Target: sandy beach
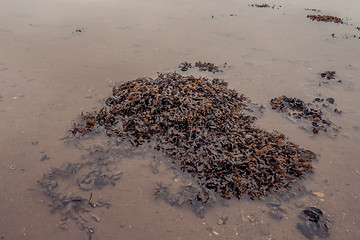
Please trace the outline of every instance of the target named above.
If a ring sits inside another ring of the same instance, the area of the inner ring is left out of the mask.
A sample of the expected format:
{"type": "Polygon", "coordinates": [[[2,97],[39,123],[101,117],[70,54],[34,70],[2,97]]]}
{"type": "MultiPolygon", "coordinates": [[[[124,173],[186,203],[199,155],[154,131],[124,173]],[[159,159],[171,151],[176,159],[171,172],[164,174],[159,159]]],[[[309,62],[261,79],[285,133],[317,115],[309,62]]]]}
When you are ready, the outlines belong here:
{"type": "Polygon", "coordinates": [[[216,0],[134,0],[106,1],[64,0],[60,1],[22,0],[14,1],[0,0],[0,239],[60,239],[259,239],[319,239],[323,237],[301,229],[302,224],[311,224],[300,216],[307,207],[321,209],[321,220],[328,228],[323,239],[356,239],[359,234],[360,155],[357,151],[360,145],[360,111],[356,104],[360,103],[360,29],[359,0],[280,1],[216,0]],[[193,177],[174,166],[166,155],[153,149],[151,143],[136,147],[128,143],[118,146],[103,135],[69,140],[70,131],[82,112],[91,112],[100,109],[111,94],[113,87],[141,77],[157,78],[158,73],[175,72],[185,75],[204,76],[211,78],[219,78],[229,83],[229,87],[264,108],[254,124],[267,132],[277,131],[284,134],[292,142],[315,153],[318,159],[313,162],[314,173],[309,174],[291,189],[252,200],[246,195],[240,198],[223,199],[219,197],[214,205],[206,209],[186,203],[156,197],[157,186],[166,186],[171,189],[196,183],[193,177]],[[339,130],[313,134],[311,122],[301,122],[273,109],[270,100],[283,95],[322,107],[324,114],[339,130]],[[53,169],[63,170],[50,184],[63,199],[69,199],[62,209],[57,208],[38,182],[53,169]],[[87,174],[98,171],[100,166],[92,164],[94,160],[103,159],[102,171],[112,172],[110,181],[95,189],[84,186],[87,174]],[[193,63],[197,61],[210,62],[220,66],[221,72],[204,72],[194,68],[184,72],[177,66],[184,61],[193,63]],[[307,15],[334,16],[342,19],[342,23],[311,20],[307,15]],[[90,205],[84,213],[73,211],[84,198],[90,205]],[[76,166],[80,169],[66,175],[65,166],[76,166]],[[269,7],[259,7],[254,4],[268,4],[269,7]],[[329,72],[334,72],[334,78],[330,77],[329,72]]]}

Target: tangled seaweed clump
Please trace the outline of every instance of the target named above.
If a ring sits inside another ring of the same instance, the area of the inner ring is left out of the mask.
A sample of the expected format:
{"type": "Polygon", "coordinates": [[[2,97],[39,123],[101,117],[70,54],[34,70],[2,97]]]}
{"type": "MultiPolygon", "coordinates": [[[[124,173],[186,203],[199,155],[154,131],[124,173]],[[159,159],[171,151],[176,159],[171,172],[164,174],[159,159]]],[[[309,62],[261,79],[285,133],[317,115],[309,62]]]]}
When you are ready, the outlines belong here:
{"type": "Polygon", "coordinates": [[[327,80],[334,79],[335,79],[336,75],[336,72],[334,71],[326,71],[322,73],[320,73],[320,74],[322,78],[326,78],[327,80]]]}
{"type": "Polygon", "coordinates": [[[313,21],[315,21],[315,20],[319,22],[331,22],[343,24],[344,23],[342,19],[338,17],[327,15],[307,15],[307,19],[308,18],[313,21]]]}
{"type": "MultiPolygon", "coordinates": [[[[325,119],[324,114],[320,107],[314,104],[306,103],[300,99],[296,98],[289,98],[284,95],[282,96],[273,98],[270,101],[272,109],[276,110],[279,112],[287,112],[289,117],[295,119],[295,120],[304,119],[311,122],[311,131],[315,134],[317,134],[321,131],[328,132],[330,129],[338,132],[339,130],[341,128],[332,123],[329,119],[325,119]]],[[[326,101],[330,104],[323,103],[323,107],[329,107],[329,104],[333,105],[335,100],[332,98],[327,98],[326,101]]],[[[313,102],[318,103],[324,102],[325,99],[315,98],[313,102]]],[[[339,114],[343,113],[335,108],[332,112],[339,114]]]]}
{"type": "Polygon", "coordinates": [[[270,5],[266,4],[251,4],[251,7],[264,8],[270,8],[270,5]]]}
{"type": "Polygon", "coordinates": [[[160,74],[156,79],[146,78],[139,78],[113,88],[112,96],[107,99],[104,107],[97,112],[82,114],[82,120],[73,126],[72,133],[82,135],[97,128],[105,128],[107,135],[127,139],[137,146],[152,140],[156,141],[155,149],[161,150],[185,171],[189,172],[205,189],[217,191],[223,198],[238,197],[247,194],[253,199],[280,189],[302,177],[304,173],[312,171],[311,161],[317,157],[313,152],[303,149],[286,139],[284,135],[276,132],[270,133],[255,127],[254,122],[256,118],[246,113],[250,102],[247,98],[233,90],[228,89],[226,81],[215,79],[210,79],[203,77],[183,76],[176,73],[160,74]]]}
{"type": "MultiPolygon", "coordinates": [[[[196,67],[201,71],[206,71],[214,73],[214,74],[218,72],[224,72],[219,68],[221,67],[214,65],[216,64],[204,62],[199,61],[195,62],[194,67],[192,64],[185,61],[186,62],[179,63],[181,64],[177,67],[181,69],[181,71],[186,71],[191,68],[196,67]]],[[[223,64],[226,65],[226,64],[227,63],[223,64]]]]}

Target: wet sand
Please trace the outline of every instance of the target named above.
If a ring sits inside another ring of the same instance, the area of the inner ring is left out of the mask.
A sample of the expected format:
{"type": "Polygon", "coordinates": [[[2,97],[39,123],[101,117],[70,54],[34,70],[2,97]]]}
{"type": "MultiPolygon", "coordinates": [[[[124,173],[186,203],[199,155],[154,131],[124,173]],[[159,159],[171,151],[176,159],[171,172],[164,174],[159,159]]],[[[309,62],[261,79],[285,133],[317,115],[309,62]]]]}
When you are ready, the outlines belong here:
{"type": "MultiPolygon", "coordinates": [[[[356,10],[360,7],[358,1],[303,1],[294,3],[282,1],[264,2],[276,8],[249,7],[250,1],[106,1],[1,1],[0,18],[0,153],[0,239],[88,239],[87,233],[71,220],[67,220],[68,230],[60,229],[62,215],[58,212],[50,213],[49,199],[36,184],[51,168],[83,161],[88,152],[61,139],[69,134],[69,130],[81,111],[92,111],[99,108],[110,94],[113,86],[140,77],[156,77],[158,72],[181,71],[176,67],[183,61],[206,61],[231,66],[222,73],[205,73],[210,77],[219,77],[229,82],[229,86],[265,107],[264,113],[257,121],[258,126],[268,131],[277,130],[299,145],[318,154],[320,161],[314,162],[315,172],[301,182],[307,188],[289,200],[274,196],[252,201],[247,197],[220,202],[206,212],[203,219],[196,216],[189,207],[175,207],[153,196],[158,182],[173,185],[191,180],[181,178],[166,166],[156,175],[150,166],[154,157],[162,160],[161,154],[145,147],[116,161],[115,168],[124,172],[117,184],[93,191],[93,199],[103,198],[112,204],[110,208],[95,208],[92,213],[101,221],[88,220],[95,231],[92,239],[287,239],[306,239],[296,228],[299,213],[308,206],[315,206],[321,209],[329,219],[329,239],[355,239],[359,234],[359,187],[360,169],[358,148],[360,141],[359,81],[360,77],[359,49],[360,39],[345,37],[359,34],[360,18],[356,10]],[[342,128],[337,137],[330,137],[325,134],[314,136],[271,108],[270,99],[283,95],[296,97],[308,102],[319,96],[334,98],[338,108],[344,112],[340,115],[330,115],[331,120],[342,128]],[[348,25],[310,21],[306,16],[314,13],[304,8],[321,10],[320,14],[330,14],[345,19],[348,25]],[[319,73],[330,70],[334,71],[343,84],[319,84],[322,80],[319,73]],[[281,202],[281,210],[274,211],[267,203],[281,202]],[[219,219],[227,219],[224,225],[219,219]]],[[[60,190],[65,194],[77,194],[87,198],[91,192],[80,192],[72,179],[64,179],[60,190]]],[[[85,143],[91,146],[107,146],[101,138],[85,143]]],[[[193,74],[206,75],[192,70],[193,74]]]]}

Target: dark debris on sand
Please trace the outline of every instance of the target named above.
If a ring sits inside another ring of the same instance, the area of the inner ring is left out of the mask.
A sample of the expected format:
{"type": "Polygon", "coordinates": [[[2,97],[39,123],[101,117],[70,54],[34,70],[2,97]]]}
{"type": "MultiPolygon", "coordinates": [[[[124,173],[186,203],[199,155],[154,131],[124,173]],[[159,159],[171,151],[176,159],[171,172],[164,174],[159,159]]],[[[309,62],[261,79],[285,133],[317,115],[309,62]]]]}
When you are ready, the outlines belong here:
{"type": "MultiPolygon", "coordinates": [[[[193,65],[192,64],[185,61],[186,62],[182,62],[178,67],[182,71],[186,71],[190,69],[191,68],[195,67],[197,68],[201,71],[205,71],[212,72],[212,73],[223,72],[220,68],[221,67],[214,65],[216,64],[204,62],[198,61],[193,65]]],[[[227,63],[223,64],[226,65],[226,64],[227,63]]]]}
{"type": "Polygon", "coordinates": [[[270,8],[270,5],[266,4],[252,4],[248,6],[254,7],[261,8],[270,8]]]}
{"type": "Polygon", "coordinates": [[[329,235],[329,221],[324,215],[324,214],[319,208],[315,207],[308,207],[302,211],[299,216],[299,218],[303,221],[297,224],[297,228],[306,238],[311,239],[315,239],[313,238],[317,236],[320,237],[328,237],[329,235]]]}
{"type": "Polygon", "coordinates": [[[272,133],[259,129],[254,126],[255,117],[248,115],[244,110],[249,102],[247,98],[233,90],[228,89],[226,81],[215,79],[210,79],[203,77],[183,76],[176,73],[160,74],[156,79],[146,78],[139,78],[114,87],[112,96],[107,99],[104,106],[98,111],[82,114],[82,120],[73,126],[72,133],[80,136],[99,128],[105,128],[108,136],[113,136],[122,139],[129,139],[132,144],[137,146],[149,141],[156,141],[156,150],[161,150],[172,159],[174,163],[195,177],[204,189],[215,191],[225,198],[233,196],[239,198],[244,195],[249,195],[251,199],[258,198],[284,187],[288,187],[307,172],[312,172],[311,161],[317,157],[313,152],[301,148],[295,144],[288,141],[284,135],[276,132],[272,133]]]}
{"type": "Polygon", "coordinates": [[[324,22],[330,22],[344,24],[343,20],[341,18],[333,16],[327,15],[307,15],[307,19],[308,18],[313,21],[324,22]]]}
{"type": "MultiPolygon", "coordinates": [[[[339,127],[335,126],[330,120],[324,118],[324,114],[320,107],[315,103],[323,103],[322,107],[326,108],[333,104],[335,100],[332,98],[327,98],[324,103],[324,99],[318,98],[314,99],[313,103],[306,103],[300,99],[296,98],[289,98],[284,95],[282,96],[273,98],[270,102],[273,109],[279,112],[286,112],[290,118],[297,120],[304,119],[310,122],[312,131],[314,134],[318,134],[321,131],[327,132],[331,129],[334,130],[339,131],[339,127]]],[[[340,110],[334,109],[334,113],[338,113],[341,114],[340,110]]]]}
{"type": "Polygon", "coordinates": [[[322,73],[320,73],[321,77],[327,79],[327,80],[334,79],[335,79],[336,75],[336,72],[334,71],[326,71],[322,73]]]}
{"type": "Polygon", "coordinates": [[[94,200],[92,192],[88,192],[86,198],[76,194],[75,192],[71,193],[65,193],[60,190],[63,184],[63,180],[76,178],[83,173],[86,172],[77,179],[78,190],[88,191],[101,188],[107,185],[115,185],[115,181],[120,180],[121,173],[115,174],[107,169],[110,164],[107,160],[101,164],[101,160],[97,160],[95,161],[89,161],[85,163],[69,163],[59,168],[53,168],[38,181],[39,187],[50,200],[49,206],[52,213],[60,214],[61,220],[58,226],[63,230],[68,230],[68,220],[74,221],[79,226],[81,230],[86,231],[90,240],[94,232],[94,229],[91,222],[89,222],[89,215],[93,209],[101,207],[109,208],[112,205],[101,198],[94,200]],[[92,170],[96,166],[97,170],[92,170]]]}
{"type": "Polygon", "coordinates": [[[336,80],[336,72],[334,71],[327,71],[320,73],[321,78],[325,80],[321,82],[320,81],[319,86],[321,86],[323,84],[328,84],[332,82],[342,83],[342,80],[336,80]]]}
{"type": "Polygon", "coordinates": [[[281,5],[279,6],[274,5],[270,6],[269,4],[249,4],[247,5],[251,7],[262,8],[270,8],[275,9],[275,6],[278,10],[279,9],[281,8],[281,5]]]}
{"type": "Polygon", "coordinates": [[[198,217],[203,218],[205,213],[206,209],[214,206],[215,202],[215,198],[205,189],[198,191],[201,189],[196,188],[191,185],[186,185],[179,188],[177,192],[172,192],[169,187],[163,185],[163,184],[159,183],[154,194],[156,199],[160,198],[161,199],[166,202],[172,206],[182,206],[186,204],[190,205],[193,211],[198,217]]]}
{"type": "Polygon", "coordinates": [[[305,8],[305,10],[310,11],[317,12],[321,12],[321,10],[313,8],[305,8]]]}

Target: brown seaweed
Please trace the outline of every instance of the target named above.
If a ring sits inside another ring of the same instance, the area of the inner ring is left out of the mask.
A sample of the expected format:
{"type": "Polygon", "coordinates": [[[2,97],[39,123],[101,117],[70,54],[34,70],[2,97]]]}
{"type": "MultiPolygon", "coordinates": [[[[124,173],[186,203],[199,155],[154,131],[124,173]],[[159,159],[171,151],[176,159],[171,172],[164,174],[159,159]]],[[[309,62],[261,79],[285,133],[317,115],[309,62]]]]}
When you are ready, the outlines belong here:
{"type": "Polygon", "coordinates": [[[248,6],[254,7],[261,8],[270,8],[270,5],[266,4],[252,4],[248,6]]]}
{"type": "MultiPolygon", "coordinates": [[[[199,69],[201,71],[206,71],[214,73],[220,72],[224,72],[219,68],[221,67],[214,65],[216,64],[204,62],[198,61],[193,65],[192,64],[185,61],[186,62],[179,63],[181,64],[177,67],[181,69],[181,71],[186,71],[191,68],[195,67],[199,69]]],[[[223,64],[226,65],[226,64],[227,63],[223,64]]]]}
{"type": "Polygon", "coordinates": [[[269,133],[254,126],[255,117],[246,114],[248,100],[244,95],[240,95],[235,91],[227,88],[227,83],[219,79],[210,79],[203,77],[183,76],[177,73],[159,74],[156,79],[146,78],[139,78],[113,88],[113,95],[106,100],[105,105],[98,111],[82,114],[82,120],[74,125],[72,133],[80,136],[97,128],[104,128],[107,135],[129,140],[133,145],[137,146],[150,141],[156,141],[155,149],[161,150],[172,159],[174,163],[195,177],[204,189],[215,191],[225,198],[233,196],[238,198],[247,194],[253,199],[287,187],[308,172],[312,171],[311,161],[317,157],[313,152],[301,148],[295,144],[288,141],[284,135],[276,132],[269,133]]]}
{"type": "MultiPolygon", "coordinates": [[[[313,103],[306,103],[300,99],[296,98],[289,98],[284,95],[282,96],[273,98],[270,101],[272,109],[276,110],[279,112],[284,112],[288,113],[288,116],[296,121],[297,120],[304,119],[311,123],[311,129],[314,134],[317,134],[321,131],[327,132],[331,129],[334,130],[339,131],[340,127],[338,127],[329,120],[324,117],[324,113],[317,103],[322,103],[323,108],[330,108],[329,104],[333,105],[335,101],[333,98],[327,98],[325,104],[324,99],[318,98],[314,99],[313,103]]],[[[341,112],[335,108],[333,111],[335,113],[341,114],[341,112]]]]}
{"type": "Polygon", "coordinates": [[[307,15],[307,19],[308,18],[313,21],[324,22],[330,22],[343,24],[344,23],[342,19],[338,17],[327,15],[307,15]]]}

